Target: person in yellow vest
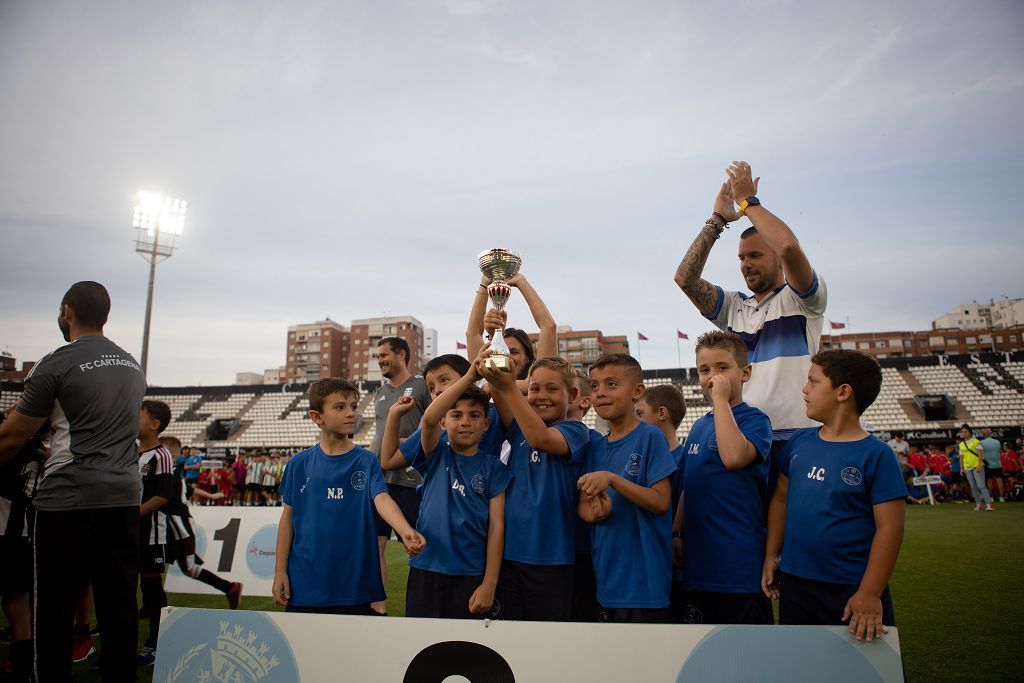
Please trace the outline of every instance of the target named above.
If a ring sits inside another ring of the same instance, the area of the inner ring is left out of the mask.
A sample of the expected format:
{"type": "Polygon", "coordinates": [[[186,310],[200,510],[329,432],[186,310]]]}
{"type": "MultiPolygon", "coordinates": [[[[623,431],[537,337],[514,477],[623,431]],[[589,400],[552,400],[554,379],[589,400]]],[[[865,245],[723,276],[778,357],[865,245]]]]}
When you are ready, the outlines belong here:
{"type": "Polygon", "coordinates": [[[976,504],[975,511],[981,511],[983,501],[986,511],[993,511],[992,499],[985,482],[985,475],[983,450],[980,441],[974,437],[968,424],[963,424],[960,430],[960,438],[958,445],[962,471],[971,489],[976,504]]]}

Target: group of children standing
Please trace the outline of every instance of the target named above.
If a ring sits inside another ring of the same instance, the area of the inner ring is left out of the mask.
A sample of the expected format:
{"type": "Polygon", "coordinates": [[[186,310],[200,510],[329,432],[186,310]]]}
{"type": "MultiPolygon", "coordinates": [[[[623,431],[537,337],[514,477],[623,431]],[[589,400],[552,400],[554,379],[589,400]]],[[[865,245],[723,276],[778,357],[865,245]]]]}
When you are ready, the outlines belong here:
{"type": "MultiPolygon", "coordinates": [[[[880,392],[881,372],[876,361],[852,350],[817,353],[803,389],[808,415],[823,426],[797,431],[777,456],[779,480],[773,492],[767,486],[773,431],[765,413],[743,402],[743,387],[751,372],[744,340],[729,332],[707,332],[695,348],[701,388],[713,410],[698,420],[682,445],[675,435],[686,409],[680,391],[666,384],[645,389],[640,364],[626,353],[602,356],[585,375],[560,358],[514,353],[512,373],[492,368],[486,346],[471,361],[454,354],[433,359],[423,372],[433,400],[423,414],[419,430],[399,444],[397,425],[413,398],[400,399],[391,407],[379,458],[352,441],[360,393],[344,379],[322,379],[309,387],[310,416],[322,430],[319,444],[292,457],[281,484],[282,508],[273,596],[289,610],[374,615],[369,603],[384,599],[371,510],[375,509],[395,530],[410,556],[406,616],[665,623],[774,623],[770,599],[780,599],[780,623],[848,624],[858,638],[874,639],[894,620],[887,585],[902,541],[904,482],[890,448],[861,429],[859,417],[880,392]],[[419,515],[413,528],[387,493],[381,471],[411,466],[423,475],[419,515]],[[580,420],[591,407],[608,425],[607,435],[588,429],[580,420]]],[[[488,327],[503,327],[504,320],[491,310],[488,327]]]]}

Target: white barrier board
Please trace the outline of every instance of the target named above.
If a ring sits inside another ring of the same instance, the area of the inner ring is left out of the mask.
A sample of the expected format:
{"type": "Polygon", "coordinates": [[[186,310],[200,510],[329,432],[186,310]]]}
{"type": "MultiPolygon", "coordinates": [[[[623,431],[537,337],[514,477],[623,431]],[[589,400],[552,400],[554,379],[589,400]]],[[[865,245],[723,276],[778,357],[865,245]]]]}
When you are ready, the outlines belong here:
{"type": "MultiPolygon", "coordinates": [[[[204,568],[230,581],[238,581],[244,584],[243,594],[271,597],[276,555],[277,528],[282,509],[277,507],[206,506],[189,506],[196,539],[196,554],[202,558],[204,568]]],[[[165,590],[170,593],[218,594],[216,589],[182,574],[176,564],[168,569],[165,590]]]]}
{"type": "Polygon", "coordinates": [[[921,486],[942,484],[942,478],[938,475],[928,475],[926,476],[918,476],[913,478],[912,482],[914,486],[921,486]]]}
{"type": "Polygon", "coordinates": [[[904,681],[896,629],[874,643],[859,643],[842,627],[587,624],[336,616],[246,611],[211,610],[169,607],[163,611],[153,682],[162,683],[205,681],[260,682],[397,681],[440,683],[446,680],[521,682],[580,681],[740,683],[899,683],[904,681]]]}

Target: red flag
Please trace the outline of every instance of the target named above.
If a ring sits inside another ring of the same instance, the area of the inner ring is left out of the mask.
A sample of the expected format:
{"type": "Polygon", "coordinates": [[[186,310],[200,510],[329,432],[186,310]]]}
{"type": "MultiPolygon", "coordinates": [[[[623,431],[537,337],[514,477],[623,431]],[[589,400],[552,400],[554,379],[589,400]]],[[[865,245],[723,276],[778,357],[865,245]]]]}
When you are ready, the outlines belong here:
{"type": "Polygon", "coordinates": [[[832,330],[846,329],[846,322],[838,322],[830,321],[830,325],[832,330]]]}
{"type": "Polygon", "coordinates": [[[687,334],[682,332],[677,329],[677,339],[679,339],[688,340],[689,338],[687,334]]]}
{"type": "Polygon", "coordinates": [[[468,348],[467,345],[462,343],[458,341],[456,341],[456,349],[459,350],[463,350],[468,348]]]}
{"type": "Polygon", "coordinates": [[[638,341],[646,341],[649,339],[644,334],[638,331],[637,336],[638,334],[638,341]]]}

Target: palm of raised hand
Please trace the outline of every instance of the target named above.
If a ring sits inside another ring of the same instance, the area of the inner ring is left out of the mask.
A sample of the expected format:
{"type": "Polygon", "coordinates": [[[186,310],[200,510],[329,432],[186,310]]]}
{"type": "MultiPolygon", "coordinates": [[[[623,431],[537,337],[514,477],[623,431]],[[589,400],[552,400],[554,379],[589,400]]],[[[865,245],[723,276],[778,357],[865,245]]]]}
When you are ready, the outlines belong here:
{"type": "Polygon", "coordinates": [[[721,187],[719,192],[714,201],[714,212],[720,214],[725,221],[730,223],[739,219],[739,215],[735,205],[734,198],[730,186],[728,182],[724,182],[721,187]]]}

